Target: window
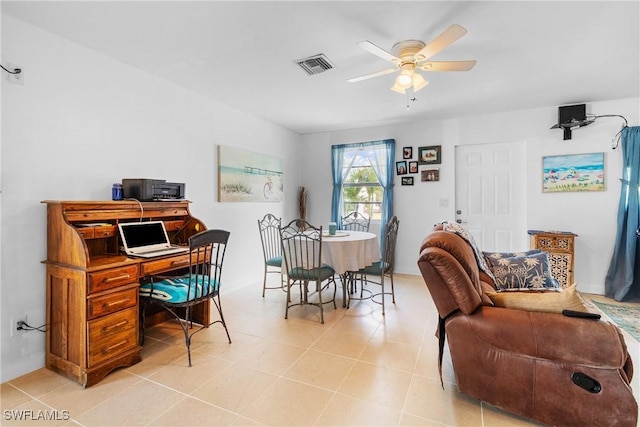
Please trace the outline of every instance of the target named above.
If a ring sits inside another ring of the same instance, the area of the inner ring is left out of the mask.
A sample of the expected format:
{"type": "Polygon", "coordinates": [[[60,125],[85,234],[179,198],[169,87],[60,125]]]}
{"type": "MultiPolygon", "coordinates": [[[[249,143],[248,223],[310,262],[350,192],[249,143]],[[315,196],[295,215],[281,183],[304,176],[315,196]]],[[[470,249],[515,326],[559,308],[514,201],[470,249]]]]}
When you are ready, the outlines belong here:
{"type": "Polygon", "coordinates": [[[380,233],[381,246],[384,247],[383,228],[393,215],[393,189],[395,158],[395,140],[391,139],[350,144],[331,145],[333,187],[331,209],[331,220],[338,223],[341,216],[350,211],[356,210],[369,215],[372,220],[380,222],[380,233]]]}
{"type": "Polygon", "coordinates": [[[366,148],[353,153],[345,153],[344,165],[343,169],[346,177],[343,182],[343,211],[345,214],[351,212],[356,211],[365,215],[374,220],[381,221],[381,216],[383,196],[383,189],[378,180],[369,159],[373,157],[366,148]],[[348,171],[346,169],[350,167],[348,171]]]}

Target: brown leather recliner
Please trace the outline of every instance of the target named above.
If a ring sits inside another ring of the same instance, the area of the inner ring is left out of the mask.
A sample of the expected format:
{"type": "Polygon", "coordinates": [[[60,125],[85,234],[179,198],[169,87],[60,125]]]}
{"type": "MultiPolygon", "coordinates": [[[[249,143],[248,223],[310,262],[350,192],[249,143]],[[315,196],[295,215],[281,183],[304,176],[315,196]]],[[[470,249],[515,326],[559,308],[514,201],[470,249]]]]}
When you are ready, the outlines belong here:
{"type": "Polygon", "coordinates": [[[551,425],[566,426],[637,426],[638,407],[629,384],[633,374],[633,366],[623,338],[615,325],[604,321],[569,317],[557,313],[535,312],[496,307],[484,293],[493,289],[489,276],[480,270],[471,245],[457,234],[435,228],[424,240],[421,246],[418,264],[441,319],[438,333],[442,340],[446,334],[458,388],[461,392],[507,411],[551,425]]]}

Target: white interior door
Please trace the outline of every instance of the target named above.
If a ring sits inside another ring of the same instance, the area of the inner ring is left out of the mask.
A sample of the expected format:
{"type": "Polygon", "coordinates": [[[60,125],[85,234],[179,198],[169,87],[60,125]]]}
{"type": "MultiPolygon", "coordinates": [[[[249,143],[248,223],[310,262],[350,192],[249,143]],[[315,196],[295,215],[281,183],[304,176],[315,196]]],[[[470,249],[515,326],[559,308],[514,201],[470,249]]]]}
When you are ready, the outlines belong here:
{"type": "Polygon", "coordinates": [[[524,142],[498,143],[455,146],[456,175],[455,180],[456,192],[455,196],[456,210],[456,221],[469,230],[482,250],[489,251],[519,251],[528,249],[528,239],[526,231],[526,149],[524,142]]]}

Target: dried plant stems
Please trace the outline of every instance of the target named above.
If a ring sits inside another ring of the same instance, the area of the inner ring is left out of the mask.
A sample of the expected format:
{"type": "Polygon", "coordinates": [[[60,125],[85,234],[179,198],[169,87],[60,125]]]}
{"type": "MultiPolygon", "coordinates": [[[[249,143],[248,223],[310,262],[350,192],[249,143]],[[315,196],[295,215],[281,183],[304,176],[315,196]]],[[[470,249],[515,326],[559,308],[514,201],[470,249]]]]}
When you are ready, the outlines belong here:
{"type": "Polygon", "coordinates": [[[299,218],[305,220],[306,222],[307,206],[307,191],[305,187],[301,186],[302,187],[299,187],[298,197],[299,211],[299,218]]]}

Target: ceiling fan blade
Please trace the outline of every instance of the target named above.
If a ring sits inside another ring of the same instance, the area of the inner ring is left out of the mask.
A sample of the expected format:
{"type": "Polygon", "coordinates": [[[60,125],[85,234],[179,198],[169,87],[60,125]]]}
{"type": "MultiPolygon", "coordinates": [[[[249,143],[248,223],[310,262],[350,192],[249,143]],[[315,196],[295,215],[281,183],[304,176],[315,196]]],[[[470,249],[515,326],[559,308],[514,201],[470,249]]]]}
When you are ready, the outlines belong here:
{"type": "Polygon", "coordinates": [[[361,47],[371,53],[381,58],[394,63],[399,63],[401,60],[394,55],[386,51],[372,43],[366,40],[356,43],[361,47]]]}
{"type": "Polygon", "coordinates": [[[475,66],[476,62],[475,60],[467,60],[465,61],[431,61],[420,64],[417,68],[427,71],[469,71],[475,66]]]}
{"type": "Polygon", "coordinates": [[[396,68],[391,68],[382,71],[362,76],[348,79],[347,81],[351,83],[365,80],[392,73],[398,71],[398,69],[396,68]]]}
{"type": "Polygon", "coordinates": [[[430,42],[418,52],[414,56],[417,61],[422,61],[431,57],[453,43],[467,33],[467,30],[463,27],[457,24],[453,24],[447,29],[430,42]]]}

